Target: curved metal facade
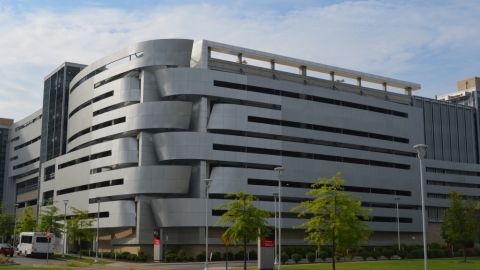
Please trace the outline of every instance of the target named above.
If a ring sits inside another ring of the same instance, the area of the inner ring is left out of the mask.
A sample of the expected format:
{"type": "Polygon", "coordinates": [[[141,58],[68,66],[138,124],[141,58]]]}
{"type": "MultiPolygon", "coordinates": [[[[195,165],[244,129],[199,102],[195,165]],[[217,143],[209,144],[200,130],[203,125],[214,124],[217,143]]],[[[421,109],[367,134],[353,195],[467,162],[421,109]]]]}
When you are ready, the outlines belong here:
{"type": "MultiPolygon", "coordinates": [[[[204,194],[201,179],[212,178],[209,222],[215,226],[219,214],[214,208],[224,201],[225,194],[242,191],[259,196],[259,207],[273,211],[272,196],[278,182],[274,167],[284,166],[284,202],[286,244],[304,244],[302,234],[293,228],[302,222],[290,209],[306,198],[307,187],[319,177],[327,177],[341,170],[346,180],[346,190],[357,194],[365,206],[373,209],[370,226],[379,236],[371,242],[375,244],[389,244],[393,242],[396,223],[394,198],[400,197],[401,227],[407,242],[421,231],[420,198],[418,186],[418,164],[412,146],[424,142],[423,109],[414,105],[411,91],[420,88],[417,84],[337,68],[212,42],[174,39],[141,42],[111,54],[82,69],[71,81],[69,89],[68,120],[66,154],[42,164],[40,196],[41,201],[51,195],[59,208],[63,210],[63,200],[69,200],[69,206],[97,213],[96,201],[100,199],[102,246],[150,246],[153,228],[163,227],[174,245],[201,244],[203,240],[204,212],[203,204],[204,194]],[[333,78],[336,73],[406,89],[406,95],[367,88],[360,85],[351,85],[338,81],[308,77],[309,69],[329,73],[333,78]],[[242,55],[270,61],[271,68],[254,67],[243,61],[242,55]],[[237,55],[239,62],[231,62],[211,57],[213,51],[237,55]],[[275,64],[298,65],[299,75],[275,69],[275,64]]],[[[213,237],[213,244],[221,244],[219,237],[213,237]]],[[[446,201],[434,202],[445,207],[446,201]]]]}

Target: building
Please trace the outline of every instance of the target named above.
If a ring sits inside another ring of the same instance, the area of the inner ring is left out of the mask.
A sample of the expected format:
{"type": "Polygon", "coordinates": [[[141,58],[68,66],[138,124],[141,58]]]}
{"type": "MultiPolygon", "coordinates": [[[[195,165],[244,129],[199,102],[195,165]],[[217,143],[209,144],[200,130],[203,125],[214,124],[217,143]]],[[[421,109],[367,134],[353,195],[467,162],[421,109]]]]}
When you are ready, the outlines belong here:
{"type": "Polygon", "coordinates": [[[8,140],[10,128],[13,123],[13,119],[0,118],[0,202],[4,201],[3,200],[3,193],[5,173],[6,168],[8,160],[8,140]]]}
{"type": "MultiPolygon", "coordinates": [[[[478,153],[478,110],[474,106],[413,96],[412,92],[420,89],[420,85],[399,80],[205,40],[168,39],[137,43],[106,56],[87,66],[73,64],[76,70],[70,79],[55,79],[58,69],[46,78],[43,127],[38,122],[28,129],[27,123],[42,116],[41,111],[13,125],[10,138],[21,135],[22,140],[11,146],[10,156],[18,155],[14,148],[42,136],[42,156],[39,152],[39,142],[28,144],[31,154],[11,163],[5,189],[10,190],[31,176],[25,173],[35,172],[39,180],[38,201],[42,204],[51,201],[63,210],[63,200],[68,200],[68,216],[72,207],[88,210],[91,214],[100,216],[100,249],[123,251],[152,250],[152,231],[160,226],[168,237],[168,245],[180,246],[195,255],[203,248],[205,216],[205,187],[201,179],[212,178],[208,218],[211,225],[210,240],[214,249],[221,247],[218,204],[226,202],[225,195],[240,191],[255,195],[259,198],[258,206],[273,212],[273,193],[277,191],[278,176],[274,170],[278,165],[287,168],[282,176],[284,243],[290,245],[305,245],[303,232],[294,227],[302,222],[290,209],[306,198],[308,186],[319,177],[331,176],[340,170],[346,180],[345,190],[358,195],[365,207],[372,208],[370,226],[374,233],[368,243],[375,245],[395,244],[397,228],[396,202],[399,202],[401,241],[408,244],[421,242],[421,221],[418,160],[412,145],[426,143],[430,146],[425,163],[429,232],[429,241],[440,241],[439,226],[449,190],[457,189],[472,197],[478,198],[480,169],[478,153]],[[55,95],[51,89],[49,85],[56,85],[55,95]],[[40,169],[38,161],[44,155],[40,169]],[[55,80],[63,81],[59,87],[55,80]]],[[[11,206],[15,198],[9,198],[11,206]]]]}
{"type": "Polygon", "coordinates": [[[6,210],[19,216],[24,207],[32,206],[36,214],[37,209],[38,195],[38,189],[39,183],[38,178],[40,167],[40,153],[41,125],[42,111],[38,110],[29,116],[13,124],[10,128],[9,134],[8,155],[7,174],[4,179],[3,204],[6,210]]]}

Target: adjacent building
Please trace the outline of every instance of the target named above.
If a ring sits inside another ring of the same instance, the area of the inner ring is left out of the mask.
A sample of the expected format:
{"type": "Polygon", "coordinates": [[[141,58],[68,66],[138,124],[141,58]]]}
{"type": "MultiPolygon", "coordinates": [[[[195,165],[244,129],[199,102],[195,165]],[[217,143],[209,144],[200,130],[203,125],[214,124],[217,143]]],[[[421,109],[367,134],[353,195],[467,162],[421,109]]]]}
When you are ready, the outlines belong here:
{"type": "Polygon", "coordinates": [[[207,222],[211,223],[210,241],[215,249],[220,247],[222,229],[216,221],[223,212],[216,207],[227,201],[226,194],[242,191],[259,197],[258,207],[274,212],[273,195],[277,190],[279,176],[273,169],[283,165],[283,243],[290,245],[305,245],[303,232],[295,227],[303,222],[291,209],[300,202],[309,198],[304,194],[318,177],[327,177],[341,171],[345,179],[345,190],[358,195],[364,207],[372,208],[369,224],[374,233],[368,243],[376,245],[396,244],[397,221],[399,222],[403,243],[421,243],[421,228],[419,165],[412,145],[425,143],[429,145],[425,167],[430,241],[440,241],[439,225],[448,202],[447,193],[454,188],[473,198],[479,198],[478,109],[477,104],[429,99],[411,95],[421,86],[414,83],[205,40],[166,39],[136,43],[102,58],[87,66],[66,62],[45,79],[44,109],[11,126],[9,157],[19,156],[10,162],[4,193],[7,206],[29,201],[28,205],[52,202],[62,210],[67,199],[71,216],[71,207],[88,210],[90,214],[100,216],[100,247],[105,250],[152,251],[152,230],[162,228],[169,245],[180,246],[194,255],[204,247],[205,189],[203,179],[212,179],[207,222]],[[31,190],[11,197],[12,190],[31,190]],[[398,201],[400,217],[395,216],[398,201]],[[26,188],[28,180],[33,184],[26,188]]]}

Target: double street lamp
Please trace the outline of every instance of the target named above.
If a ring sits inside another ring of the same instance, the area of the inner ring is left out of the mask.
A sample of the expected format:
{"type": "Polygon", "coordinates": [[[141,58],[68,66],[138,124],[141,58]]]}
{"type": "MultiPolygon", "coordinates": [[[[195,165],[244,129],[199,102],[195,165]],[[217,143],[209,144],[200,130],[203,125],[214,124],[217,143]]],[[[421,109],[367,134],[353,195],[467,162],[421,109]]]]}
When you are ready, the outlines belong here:
{"type": "Polygon", "coordinates": [[[205,265],[204,270],[208,270],[208,225],[209,227],[208,220],[208,210],[209,210],[208,206],[209,192],[209,188],[212,181],[211,179],[204,179],[203,181],[205,184],[205,265]]]}
{"type": "Polygon", "coordinates": [[[279,193],[276,192],[272,193],[274,200],[274,264],[277,265],[278,263],[277,243],[278,239],[277,238],[277,200],[278,194],[279,193]]]}
{"type": "Polygon", "coordinates": [[[67,241],[67,230],[66,215],[67,205],[69,201],[69,200],[64,199],[66,200],[63,200],[64,204],[64,227],[63,244],[63,248],[62,257],[65,257],[67,241]]]}
{"type": "Polygon", "coordinates": [[[399,202],[400,198],[399,197],[395,197],[394,199],[396,203],[396,210],[397,228],[397,235],[398,249],[400,252],[401,247],[400,238],[400,226],[399,209],[399,202]]]}
{"type": "Polygon", "coordinates": [[[274,169],[278,174],[278,270],[281,270],[282,262],[282,254],[281,243],[282,239],[281,236],[282,222],[281,218],[282,208],[281,204],[282,188],[281,189],[282,183],[282,178],[284,170],[285,170],[284,167],[277,167],[274,169]]]}
{"type": "Polygon", "coordinates": [[[425,156],[426,152],[428,146],[424,144],[418,144],[413,146],[414,148],[417,152],[417,156],[419,160],[420,180],[421,193],[422,213],[422,228],[423,238],[424,260],[424,270],[428,270],[427,263],[427,252],[426,231],[426,225],[425,208],[424,187],[423,166],[423,162],[422,162],[425,156]]]}

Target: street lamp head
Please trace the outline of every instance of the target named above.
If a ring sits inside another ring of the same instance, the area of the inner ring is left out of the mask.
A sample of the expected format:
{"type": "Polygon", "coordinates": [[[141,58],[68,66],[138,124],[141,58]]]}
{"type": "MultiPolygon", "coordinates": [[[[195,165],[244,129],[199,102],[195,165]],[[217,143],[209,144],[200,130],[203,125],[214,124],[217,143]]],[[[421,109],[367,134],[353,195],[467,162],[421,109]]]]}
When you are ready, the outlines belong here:
{"type": "Polygon", "coordinates": [[[278,192],[274,192],[271,194],[275,197],[278,197],[279,192],[278,194],[278,192]]]}
{"type": "Polygon", "coordinates": [[[414,145],[413,147],[417,152],[417,154],[419,159],[423,159],[425,157],[428,146],[424,144],[416,144],[418,145],[414,145]]]}
{"type": "Polygon", "coordinates": [[[63,199],[64,204],[67,205],[69,201],[70,200],[65,199],[64,201],[63,199]]]}
{"type": "Polygon", "coordinates": [[[285,170],[285,168],[281,166],[279,167],[275,167],[274,170],[275,171],[278,173],[279,178],[280,178],[285,170]]]}
{"type": "Polygon", "coordinates": [[[395,197],[394,199],[395,201],[399,201],[401,199],[399,197],[395,197]]]}

